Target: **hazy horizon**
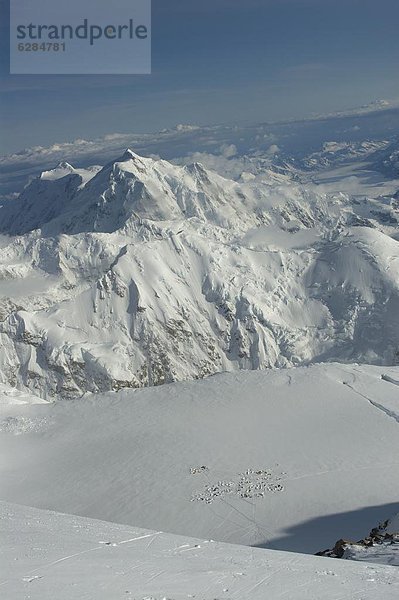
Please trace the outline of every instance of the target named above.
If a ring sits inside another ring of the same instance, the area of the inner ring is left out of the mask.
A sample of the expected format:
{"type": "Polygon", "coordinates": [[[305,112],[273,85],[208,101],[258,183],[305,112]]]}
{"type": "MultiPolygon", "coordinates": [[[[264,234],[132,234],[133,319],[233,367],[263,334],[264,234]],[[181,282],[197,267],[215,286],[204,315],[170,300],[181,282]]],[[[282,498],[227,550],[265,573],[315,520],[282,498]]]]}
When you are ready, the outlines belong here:
{"type": "Polygon", "coordinates": [[[396,30],[399,16],[399,6],[395,0],[248,0],[244,3],[237,0],[204,0],[199,6],[191,2],[153,0],[153,17],[152,32],[153,58],[152,75],[124,76],[39,76],[9,75],[8,9],[5,0],[0,0],[3,9],[1,74],[2,154],[35,145],[43,145],[80,138],[92,138],[114,132],[153,132],[182,123],[206,124],[284,120],[349,109],[383,98],[394,99],[399,98],[399,84],[397,74],[399,42],[396,30]]]}

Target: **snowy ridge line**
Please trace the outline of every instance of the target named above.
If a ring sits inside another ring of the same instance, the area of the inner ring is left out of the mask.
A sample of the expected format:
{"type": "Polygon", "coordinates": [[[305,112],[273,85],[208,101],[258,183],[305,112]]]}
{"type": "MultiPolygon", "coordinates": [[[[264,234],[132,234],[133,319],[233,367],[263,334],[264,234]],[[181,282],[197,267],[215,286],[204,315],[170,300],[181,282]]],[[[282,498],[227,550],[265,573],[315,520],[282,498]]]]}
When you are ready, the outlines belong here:
{"type": "Polygon", "coordinates": [[[25,188],[19,199],[0,210],[1,229],[19,236],[2,238],[0,250],[0,274],[3,294],[0,300],[0,382],[30,392],[46,400],[81,397],[87,392],[95,393],[202,378],[217,372],[292,366],[333,361],[396,365],[399,342],[399,307],[398,214],[394,197],[355,197],[323,183],[296,184],[289,175],[280,174],[277,179],[269,173],[236,181],[220,176],[198,163],[180,166],[152,158],[144,158],[129,150],[102,168],[83,173],[65,162],[40,176],[25,188]]]}
{"type": "Polygon", "coordinates": [[[391,383],[395,385],[399,385],[399,380],[394,379],[391,377],[385,374],[383,374],[382,376],[381,374],[381,379],[387,382],[391,383]]]}
{"type": "MultiPolygon", "coordinates": [[[[390,410],[381,404],[373,400],[364,394],[355,389],[352,385],[345,381],[342,383],[351,389],[357,394],[365,399],[373,406],[377,409],[384,413],[385,415],[399,423],[399,415],[396,413],[390,410]]],[[[381,379],[386,380],[382,375],[381,379]]]]}
{"type": "Polygon", "coordinates": [[[370,565],[348,561],[330,561],[325,558],[250,548],[166,534],[156,537],[152,546],[144,542],[151,533],[114,524],[20,506],[1,503],[0,508],[5,540],[8,550],[2,554],[2,561],[10,575],[8,581],[2,582],[2,590],[8,600],[15,600],[27,594],[32,600],[80,600],[84,597],[94,597],[98,600],[109,600],[110,596],[133,598],[137,600],[156,600],[198,597],[204,600],[219,598],[249,600],[278,599],[283,594],[287,600],[307,600],[310,596],[327,600],[336,600],[349,594],[355,596],[362,595],[363,600],[394,600],[399,586],[398,570],[380,565],[370,565]],[[128,531],[138,539],[136,544],[124,546],[112,542],[128,531]],[[44,562],[34,571],[38,575],[26,574],[35,551],[35,562],[44,562]],[[97,548],[90,547],[93,539],[110,540],[97,548]],[[101,548],[102,552],[92,552],[101,548]]]}

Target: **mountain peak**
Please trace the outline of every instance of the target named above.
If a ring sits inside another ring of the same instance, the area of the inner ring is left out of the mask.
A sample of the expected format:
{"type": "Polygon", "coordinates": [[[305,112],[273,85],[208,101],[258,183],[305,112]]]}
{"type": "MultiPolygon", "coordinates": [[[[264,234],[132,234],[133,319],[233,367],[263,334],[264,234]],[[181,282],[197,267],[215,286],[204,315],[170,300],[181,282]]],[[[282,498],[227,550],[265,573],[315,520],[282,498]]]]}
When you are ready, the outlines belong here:
{"type": "Polygon", "coordinates": [[[67,170],[72,172],[75,170],[73,166],[69,163],[66,161],[61,161],[56,167],[56,169],[62,169],[67,170]]]}
{"type": "Polygon", "coordinates": [[[39,179],[44,180],[56,180],[69,175],[76,173],[75,168],[69,163],[65,161],[62,161],[57,164],[55,168],[45,171],[44,171],[39,175],[39,179]]]}
{"type": "Polygon", "coordinates": [[[129,148],[127,148],[121,158],[119,162],[124,162],[130,160],[141,160],[141,157],[135,153],[129,148]]]}
{"type": "Polygon", "coordinates": [[[207,171],[203,164],[199,162],[194,162],[186,165],[185,166],[185,170],[189,173],[194,176],[199,176],[203,177],[208,175],[207,171]]]}

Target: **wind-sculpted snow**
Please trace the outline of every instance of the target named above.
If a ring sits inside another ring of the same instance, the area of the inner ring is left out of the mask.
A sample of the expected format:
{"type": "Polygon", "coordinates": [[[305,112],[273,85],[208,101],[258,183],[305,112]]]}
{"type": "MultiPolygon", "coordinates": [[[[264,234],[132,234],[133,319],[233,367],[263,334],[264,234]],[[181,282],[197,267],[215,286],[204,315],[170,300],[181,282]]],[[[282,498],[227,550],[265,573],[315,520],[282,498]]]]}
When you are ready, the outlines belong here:
{"type": "Polygon", "coordinates": [[[176,166],[165,161],[140,157],[128,150],[122,157],[101,169],[81,170],[64,163],[33,181],[14,204],[8,204],[0,214],[1,230],[19,235],[0,239],[1,300],[0,305],[0,375],[2,383],[29,389],[42,398],[73,397],[92,392],[132,388],[200,377],[227,370],[285,367],[319,361],[339,360],[391,365],[397,363],[399,347],[399,280],[398,211],[388,198],[354,197],[333,189],[329,183],[296,184],[290,175],[267,173],[238,182],[223,178],[200,165],[176,166]]]}
{"type": "Polygon", "coordinates": [[[288,553],[249,548],[146,530],[9,504],[1,502],[0,515],[2,526],[2,549],[1,558],[3,573],[0,587],[3,597],[9,600],[19,600],[24,597],[33,600],[80,600],[86,598],[105,600],[124,598],[131,600],[184,600],[194,598],[205,600],[261,600],[265,599],[304,600],[314,599],[333,600],[351,598],[366,600],[395,600],[398,594],[399,578],[397,570],[389,567],[370,565],[288,553]]]}

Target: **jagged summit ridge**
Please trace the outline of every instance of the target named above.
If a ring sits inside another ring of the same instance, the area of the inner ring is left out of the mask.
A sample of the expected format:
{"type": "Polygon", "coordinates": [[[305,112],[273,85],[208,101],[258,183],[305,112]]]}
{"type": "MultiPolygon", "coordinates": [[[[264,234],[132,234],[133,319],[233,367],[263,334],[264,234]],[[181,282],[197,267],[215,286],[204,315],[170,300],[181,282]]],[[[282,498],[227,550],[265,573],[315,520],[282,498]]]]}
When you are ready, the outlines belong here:
{"type": "Polygon", "coordinates": [[[116,162],[121,162],[131,160],[142,160],[141,157],[132,150],[129,148],[127,148],[120,159],[116,162]]]}
{"type": "Polygon", "coordinates": [[[238,222],[257,209],[253,191],[250,187],[226,180],[197,163],[185,167],[175,166],[166,161],[140,157],[128,148],[123,155],[97,172],[90,172],[84,176],[67,163],[62,163],[54,170],[43,173],[28,186],[18,200],[10,204],[0,212],[0,231],[18,235],[40,228],[45,236],[61,234],[95,231],[112,232],[126,226],[134,215],[154,221],[194,217],[204,222],[211,221],[220,226],[229,226],[234,219],[238,222]],[[59,196],[63,196],[63,202],[53,202],[59,196]]]}
{"type": "Polygon", "coordinates": [[[3,283],[3,296],[0,300],[0,369],[2,383],[27,388],[43,398],[80,396],[87,391],[95,392],[196,378],[226,370],[280,367],[332,360],[393,364],[399,360],[399,264],[397,256],[397,223],[392,206],[378,200],[356,203],[343,193],[333,196],[296,184],[284,176],[240,183],[223,178],[197,163],[182,168],[163,160],[145,159],[129,151],[104,167],[65,174],[56,169],[46,177],[34,179],[14,205],[0,211],[1,230],[20,235],[0,247],[0,273],[3,283]]]}

